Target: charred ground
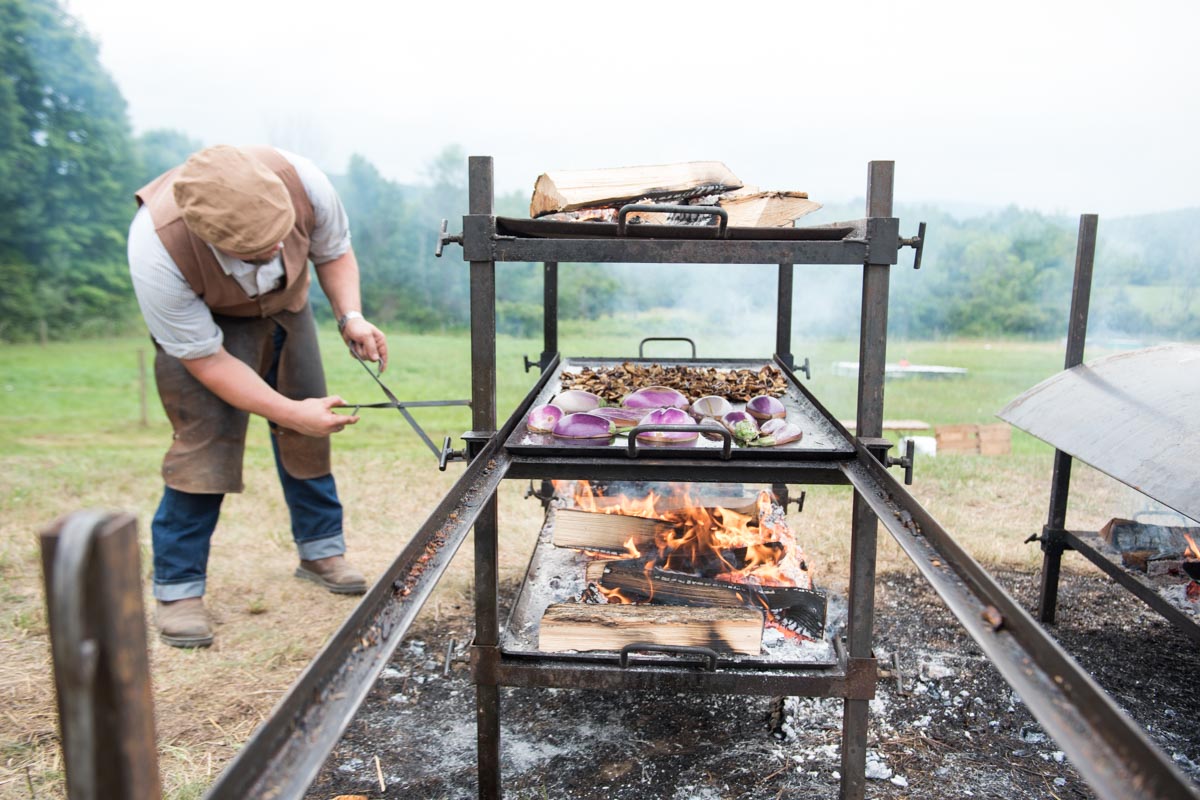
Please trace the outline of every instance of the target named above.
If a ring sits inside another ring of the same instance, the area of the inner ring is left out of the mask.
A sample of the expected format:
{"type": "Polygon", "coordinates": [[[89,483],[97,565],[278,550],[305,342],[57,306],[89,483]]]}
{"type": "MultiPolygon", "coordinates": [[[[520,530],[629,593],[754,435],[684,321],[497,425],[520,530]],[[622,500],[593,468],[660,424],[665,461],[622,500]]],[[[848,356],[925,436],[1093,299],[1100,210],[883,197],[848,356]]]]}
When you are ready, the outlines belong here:
{"type": "MultiPolygon", "coordinates": [[[[714,799],[835,797],[838,791],[841,702],[793,697],[781,703],[759,697],[505,689],[501,698],[505,795],[516,798],[689,798],[714,799]]],[[[887,572],[879,578],[876,652],[885,668],[895,652],[901,670],[882,679],[872,708],[867,795],[873,798],[1088,798],[1094,795],[928,586],[912,572],[887,572]]],[[[463,605],[435,623],[425,614],[383,675],[308,795],[314,799],[352,792],[374,798],[467,798],[475,796],[474,695],[463,654],[471,631],[471,609],[463,605]],[[457,642],[448,672],[444,660],[451,637],[457,642]]],[[[1064,574],[1056,637],[1192,780],[1200,784],[1200,689],[1194,681],[1195,644],[1105,579],[1091,572],[1064,574]]],[[[1001,571],[997,579],[1028,608],[1036,598],[1036,575],[1001,571]]]]}

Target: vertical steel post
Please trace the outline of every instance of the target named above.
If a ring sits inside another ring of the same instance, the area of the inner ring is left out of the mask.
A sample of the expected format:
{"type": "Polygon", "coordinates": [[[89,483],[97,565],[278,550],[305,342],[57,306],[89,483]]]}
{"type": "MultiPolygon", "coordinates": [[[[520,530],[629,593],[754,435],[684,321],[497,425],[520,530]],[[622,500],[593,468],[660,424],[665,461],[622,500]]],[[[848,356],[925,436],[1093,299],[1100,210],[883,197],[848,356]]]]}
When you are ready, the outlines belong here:
{"type": "Polygon", "coordinates": [[[135,517],[125,513],[81,512],[62,518],[40,535],[49,628],[68,791],[70,798],[128,798],[132,800],[158,800],[161,796],[143,605],[139,552],[135,517]]]}
{"type": "MultiPolygon", "coordinates": [[[[864,265],[861,310],[856,432],[859,438],[875,438],[882,435],[890,266],[869,262],[864,265]]],[[[874,610],[874,587],[878,520],[866,501],[856,491],[853,501],[848,620],[848,657],[853,658],[871,658],[874,610]]],[[[865,793],[865,765],[869,703],[865,700],[844,700],[841,797],[845,800],[861,800],[865,793]]],[[[869,164],[866,211],[867,217],[892,217],[894,162],[874,161],[869,164]]]]}
{"type": "Polygon", "coordinates": [[[544,302],[543,337],[544,343],[539,362],[540,369],[544,371],[558,352],[558,262],[544,262],[544,284],[543,288],[544,302]]]}
{"type": "MultiPolygon", "coordinates": [[[[495,261],[471,261],[470,266],[471,350],[472,366],[472,424],[474,432],[494,434],[496,427],[496,342],[495,261]]],[[[490,667],[481,670],[483,675],[495,676],[490,666],[497,655],[499,626],[497,541],[498,531],[497,499],[494,495],[482,508],[473,528],[475,563],[475,604],[476,632],[474,644],[490,667]]],[[[492,676],[487,683],[477,682],[477,740],[479,797],[490,799],[500,796],[500,749],[499,690],[492,676]]],[[[469,214],[492,216],[494,199],[493,162],[492,157],[470,157],[469,162],[469,214]]]]}
{"type": "Polygon", "coordinates": [[[789,369],[794,369],[794,356],[791,350],[791,335],[793,300],[794,264],[780,264],[778,276],[777,317],[776,344],[775,353],[789,369]]]}
{"type": "MultiPolygon", "coordinates": [[[[1041,537],[1043,556],[1038,613],[1040,622],[1052,624],[1055,620],[1062,554],[1066,548],[1063,538],[1068,500],[1072,462],[1071,455],[1056,449],[1054,462],[1047,521],[1041,537]]],[[[1084,214],[1080,218],[1074,277],[1064,365],[1065,371],[1083,363],[1098,226],[1098,215],[1084,214]]]]}

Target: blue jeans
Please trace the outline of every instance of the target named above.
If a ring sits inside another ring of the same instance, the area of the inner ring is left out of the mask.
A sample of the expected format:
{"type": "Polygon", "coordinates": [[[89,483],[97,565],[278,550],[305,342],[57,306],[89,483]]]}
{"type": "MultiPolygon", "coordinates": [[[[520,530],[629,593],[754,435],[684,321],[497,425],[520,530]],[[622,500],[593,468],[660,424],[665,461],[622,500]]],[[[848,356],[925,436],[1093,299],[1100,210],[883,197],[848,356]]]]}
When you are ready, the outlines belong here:
{"type": "MultiPolygon", "coordinates": [[[[152,522],[152,534],[155,599],[166,601],[203,596],[206,584],[206,571],[211,539],[218,520],[224,494],[194,494],[165,487],[163,497],[152,522]]],[[[272,444],[277,470],[291,518],[292,533],[301,559],[312,560],[343,554],[345,549],[342,527],[343,511],[332,474],[304,481],[288,475],[281,462],[277,443],[272,435],[272,444]]],[[[277,327],[273,336],[274,360],[265,378],[268,384],[275,388],[279,356],[287,334],[281,327],[277,327]]]]}

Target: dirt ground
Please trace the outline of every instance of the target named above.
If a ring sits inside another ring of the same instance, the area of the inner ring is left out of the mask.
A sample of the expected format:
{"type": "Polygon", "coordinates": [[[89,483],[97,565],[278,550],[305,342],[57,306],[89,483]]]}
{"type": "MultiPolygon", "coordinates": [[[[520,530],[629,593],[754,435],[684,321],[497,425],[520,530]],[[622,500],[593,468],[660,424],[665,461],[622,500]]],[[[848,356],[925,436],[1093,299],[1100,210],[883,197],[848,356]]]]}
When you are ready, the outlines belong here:
{"type": "MultiPolygon", "coordinates": [[[[675,800],[836,797],[839,788],[841,703],[835,700],[517,689],[502,689],[503,782],[508,798],[668,798],[675,800]]],[[[884,662],[897,653],[901,676],[882,679],[871,707],[867,796],[873,798],[1089,798],[1095,796],[923,580],[911,572],[893,570],[879,575],[875,654],[884,662]]],[[[372,798],[468,798],[476,795],[474,695],[464,654],[471,627],[471,610],[465,604],[423,615],[351,725],[307,797],[315,800],[351,793],[372,798]],[[448,671],[444,662],[451,639],[455,642],[448,671]]],[[[1200,689],[1194,679],[1196,645],[1104,578],[1091,571],[1064,573],[1055,636],[1200,789],[1200,689]]],[[[1036,573],[1001,571],[996,578],[1028,609],[1036,603],[1036,573]]]]}

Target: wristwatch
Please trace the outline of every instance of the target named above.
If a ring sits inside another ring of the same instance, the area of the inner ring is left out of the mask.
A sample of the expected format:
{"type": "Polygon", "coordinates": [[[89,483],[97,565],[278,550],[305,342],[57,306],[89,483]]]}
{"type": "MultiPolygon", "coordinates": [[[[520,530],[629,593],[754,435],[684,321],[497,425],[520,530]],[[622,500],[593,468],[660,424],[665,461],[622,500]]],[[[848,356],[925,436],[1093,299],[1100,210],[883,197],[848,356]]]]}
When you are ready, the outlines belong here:
{"type": "Polygon", "coordinates": [[[342,332],[349,321],[353,319],[364,319],[363,314],[357,311],[348,311],[337,320],[337,325],[339,332],[342,332]]]}

